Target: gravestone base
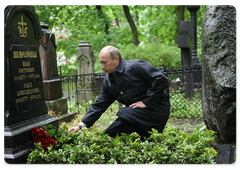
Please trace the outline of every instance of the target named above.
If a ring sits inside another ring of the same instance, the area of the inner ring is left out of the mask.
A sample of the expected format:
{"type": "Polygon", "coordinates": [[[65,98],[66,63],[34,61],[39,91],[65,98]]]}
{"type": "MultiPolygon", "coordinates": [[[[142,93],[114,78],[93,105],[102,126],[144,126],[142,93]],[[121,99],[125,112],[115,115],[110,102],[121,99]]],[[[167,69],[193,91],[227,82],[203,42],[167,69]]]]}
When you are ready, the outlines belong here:
{"type": "Polygon", "coordinates": [[[234,147],[229,144],[225,145],[216,145],[212,146],[218,151],[218,154],[216,159],[216,163],[219,164],[230,164],[234,163],[235,159],[234,161],[235,158],[234,157],[235,147],[234,147]]]}
{"type": "Polygon", "coordinates": [[[34,149],[34,145],[32,141],[31,141],[27,143],[18,147],[13,149],[11,148],[5,148],[4,153],[5,153],[4,156],[6,162],[10,164],[22,164],[26,163],[27,157],[28,159],[28,154],[34,149]]]}
{"type": "Polygon", "coordinates": [[[28,155],[34,147],[33,138],[31,130],[34,127],[40,127],[46,125],[51,124],[56,127],[58,127],[58,121],[59,120],[54,117],[47,114],[31,119],[18,123],[8,126],[4,126],[4,140],[5,145],[4,150],[4,158],[7,163],[13,163],[17,164],[22,163],[26,163],[27,161],[26,159],[28,155]]]}
{"type": "Polygon", "coordinates": [[[75,118],[77,114],[77,112],[70,112],[69,114],[69,112],[66,114],[62,116],[64,117],[59,118],[59,123],[64,122],[71,122],[71,120],[75,118]]]}
{"type": "Polygon", "coordinates": [[[87,102],[94,99],[94,96],[95,98],[98,94],[99,95],[98,91],[97,89],[91,90],[93,89],[84,89],[86,90],[81,90],[75,93],[75,102],[77,105],[81,103],[87,102]]]}
{"type": "Polygon", "coordinates": [[[54,100],[62,97],[62,87],[61,80],[59,79],[54,79],[50,80],[43,80],[43,84],[44,92],[45,99],[46,101],[50,100],[54,100]]]}
{"type": "Polygon", "coordinates": [[[67,98],[63,97],[55,100],[47,101],[45,101],[45,102],[48,109],[48,111],[52,111],[58,114],[64,114],[68,112],[67,102],[67,98]]]}

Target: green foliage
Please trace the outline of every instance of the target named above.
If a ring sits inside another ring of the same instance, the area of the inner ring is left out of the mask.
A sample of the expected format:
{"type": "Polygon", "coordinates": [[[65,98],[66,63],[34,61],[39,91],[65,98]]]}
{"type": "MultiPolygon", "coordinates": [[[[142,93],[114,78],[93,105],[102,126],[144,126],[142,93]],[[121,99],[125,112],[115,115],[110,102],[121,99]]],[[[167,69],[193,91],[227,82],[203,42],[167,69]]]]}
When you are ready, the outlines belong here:
{"type": "Polygon", "coordinates": [[[67,76],[68,74],[68,76],[73,75],[77,75],[77,61],[75,60],[71,62],[68,62],[68,64],[60,65],[58,67],[59,76],[60,74],[61,73],[61,75],[67,76]],[[61,72],[60,71],[61,68],[61,72]]]}
{"type": "Polygon", "coordinates": [[[151,5],[147,5],[145,6],[134,6],[135,10],[139,11],[139,24],[140,22],[139,28],[142,36],[141,37],[149,42],[156,38],[160,44],[174,45],[174,41],[175,31],[177,26],[175,23],[177,18],[175,12],[175,10],[176,6],[171,6],[151,5]]]}
{"type": "Polygon", "coordinates": [[[163,65],[167,67],[173,67],[180,66],[181,64],[181,60],[180,49],[175,46],[171,46],[157,43],[146,43],[148,44],[143,44],[136,47],[135,45],[131,44],[127,46],[123,49],[121,51],[122,57],[127,60],[136,59],[141,59],[148,62],[152,65],[156,67],[162,67],[163,65]]]}
{"type": "Polygon", "coordinates": [[[185,94],[180,92],[180,90],[175,91],[173,90],[170,94],[171,97],[170,100],[171,105],[170,110],[170,115],[171,117],[182,118],[192,118],[190,117],[201,118],[202,116],[202,106],[201,93],[197,91],[191,99],[187,99],[185,98],[185,94]]]}
{"type": "Polygon", "coordinates": [[[217,156],[217,152],[211,147],[215,139],[215,135],[213,131],[208,130],[204,131],[200,131],[199,129],[192,133],[186,133],[172,126],[168,125],[165,129],[163,133],[159,133],[154,129],[149,139],[141,142],[140,137],[137,133],[127,134],[123,134],[120,136],[112,138],[97,129],[83,129],[79,132],[75,132],[67,133],[67,128],[63,129],[59,129],[55,136],[57,144],[45,151],[39,146],[39,143],[34,146],[36,147],[29,155],[27,161],[32,164],[35,163],[42,163],[81,164],[197,164],[207,164],[214,163],[215,157],[217,156]]]}
{"type": "MultiPolygon", "coordinates": [[[[120,51],[129,51],[130,47],[128,47],[132,42],[132,33],[128,22],[125,16],[123,9],[121,5],[102,5],[100,12],[96,5],[35,5],[35,11],[39,17],[39,21],[44,22],[50,26],[50,30],[56,35],[57,51],[58,55],[63,54],[72,64],[71,58],[76,56],[78,43],[83,40],[89,41],[92,45],[96,61],[98,61],[98,55],[100,50],[107,45],[113,45],[120,49],[120,51]],[[116,19],[117,18],[119,22],[119,26],[117,26],[116,19]]],[[[129,9],[138,30],[139,38],[142,44],[147,44],[154,41],[158,42],[165,47],[174,45],[174,39],[177,25],[176,22],[177,18],[175,10],[177,5],[168,6],[158,5],[141,5],[131,6],[130,4],[129,9]]],[[[197,28],[198,46],[199,52],[201,52],[201,43],[202,21],[205,14],[206,6],[202,6],[198,12],[197,28]]],[[[64,67],[64,72],[66,69],[66,75],[72,74],[76,73],[77,67],[75,64],[64,67]]],[[[170,57],[166,55],[167,59],[162,60],[168,64],[173,63],[173,65],[179,64],[178,56],[174,57],[170,57]]],[[[190,12],[185,8],[185,20],[190,20],[190,12]]],[[[101,71],[98,62],[96,62],[95,71],[101,71]]],[[[158,58],[157,65],[162,64],[161,58],[158,58]]],[[[160,55],[155,55],[153,61],[160,55]]],[[[70,63],[66,63],[67,66],[70,63]]]]}

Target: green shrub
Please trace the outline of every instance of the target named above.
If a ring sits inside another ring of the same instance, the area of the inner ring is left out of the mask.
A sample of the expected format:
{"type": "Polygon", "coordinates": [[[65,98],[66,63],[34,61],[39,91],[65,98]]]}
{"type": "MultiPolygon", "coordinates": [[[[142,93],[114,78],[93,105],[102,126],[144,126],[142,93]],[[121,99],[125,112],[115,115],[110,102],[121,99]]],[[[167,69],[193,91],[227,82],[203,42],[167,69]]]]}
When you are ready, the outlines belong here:
{"type": "Polygon", "coordinates": [[[163,65],[167,67],[172,67],[181,66],[181,60],[180,49],[176,46],[169,46],[164,44],[152,43],[148,43],[148,44],[136,46],[132,44],[128,45],[121,49],[120,50],[121,53],[123,58],[127,60],[137,59],[141,59],[148,62],[152,65],[156,67],[162,67],[163,65]]]}
{"type": "Polygon", "coordinates": [[[214,132],[209,130],[201,131],[197,128],[194,133],[186,133],[168,124],[163,133],[158,133],[154,128],[152,134],[147,140],[143,141],[140,140],[140,136],[136,133],[128,134],[124,134],[115,138],[112,138],[107,135],[103,135],[101,130],[95,129],[87,129],[85,128],[78,132],[67,133],[67,128],[63,129],[59,129],[55,135],[56,143],[54,146],[50,146],[48,151],[44,151],[40,145],[40,143],[35,144],[36,147],[28,156],[27,162],[32,164],[35,163],[48,164],[52,163],[71,164],[196,164],[205,164],[214,163],[215,157],[217,156],[217,152],[211,147],[215,138],[214,132]]]}

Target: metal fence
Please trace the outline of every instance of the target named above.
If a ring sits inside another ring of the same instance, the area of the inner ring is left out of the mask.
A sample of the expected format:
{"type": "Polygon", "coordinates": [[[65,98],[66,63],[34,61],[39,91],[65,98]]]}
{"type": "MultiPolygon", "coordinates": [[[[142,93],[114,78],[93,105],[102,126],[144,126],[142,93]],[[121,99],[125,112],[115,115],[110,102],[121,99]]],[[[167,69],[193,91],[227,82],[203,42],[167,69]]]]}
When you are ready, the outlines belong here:
{"type": "MultiPolygon", "coordinates": [[[[172,68],[167,68],[163,67],[159,68],[164,74],[168,76],[169,80],[169,90],[171,106],[171,113],[176,114],[180,117],[183,117],[190,114],[194,116],[198,115],[202,113],[201,106],[201,98],[202,76],[202,69],[200,65],[199,67],[189,68],[178,67],[172,68]]],[[[104,73],[94,73],[92,74],[77,75],[65,76],[60,76],[62,83],[62,88],[63,96],[68,98],[68,107],[71,112],[75,107],[89,100],[94,100],[95,96],[97,96],[100,92],[103,81],[106,74],[104,73]]]]}

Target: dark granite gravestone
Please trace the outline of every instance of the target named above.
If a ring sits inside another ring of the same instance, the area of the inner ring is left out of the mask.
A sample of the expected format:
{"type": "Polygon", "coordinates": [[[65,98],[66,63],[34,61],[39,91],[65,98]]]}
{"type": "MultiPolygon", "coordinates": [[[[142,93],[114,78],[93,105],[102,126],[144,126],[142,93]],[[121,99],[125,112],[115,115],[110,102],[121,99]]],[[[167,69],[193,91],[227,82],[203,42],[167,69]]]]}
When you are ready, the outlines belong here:
{"type": "Polygon", "coordinates": [[[200,5],[187,5],[186,7],[190,12],[190,16],[191,28],[191,32],[193,40],[192,57],[192,62],[193,66],[198,65],[200,64],[199,59],[197,55],[197,11],[200,9],[200,5]]]}
{"type": "Polygon", "coordinates": [[[38,18],[32,6],[6,6],[4,13],[4,34],[5,52],[4,63],[5,67],[4,98],[5,102],[4,113],[4,157],[6,162],[11,163],[26,163],[27,156],[34,146],[31,131],[32,128],[42,126],[46,124],[52,124],[58,127],[58,123],[57,119],[47,114],[47,109],[45,104],[41,69],[39,53],[39,39],[41,38],[42,34],[38,18]]]}
{"type": "Polygon", "coordinates": [[[181,48],[181,63],[183,68],[187,68],[192,67],[192,56],[193,40],[191,32],[191,26],[189,22],[190,21],[180,21],[180,31],[178,37],[178,47],[181,48]]]}
{"type": "Polygon", "coordinates": [[[235,147],[234,147],[230,145],[216,145],[212,146],[217,150],[218,154],[216,158],[216,163],[219,164],[230,164],[234,163],[235,159],[234,157],[235,153],[235,147]]]}
{"type": "Polygon", "coordinates": [[[203,21],[202,40],[202,68],[203,72],[202,97],[202,103],[203,117],[206,124],[208,128],[217,132],[218,138],[222,143],[230,143],[236,141],[236,9],[232,6],[207,6],[205,16],[203,21]]]}

